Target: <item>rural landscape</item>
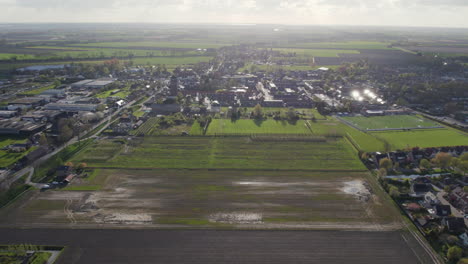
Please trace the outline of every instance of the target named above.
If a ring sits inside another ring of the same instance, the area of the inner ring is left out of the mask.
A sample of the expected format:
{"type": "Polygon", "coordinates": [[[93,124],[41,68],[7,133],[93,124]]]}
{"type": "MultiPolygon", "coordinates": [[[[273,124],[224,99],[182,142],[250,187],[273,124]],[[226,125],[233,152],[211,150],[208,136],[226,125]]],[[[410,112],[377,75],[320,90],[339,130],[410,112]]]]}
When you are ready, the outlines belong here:
{"type": "Polygon", "coordinates": [[[254,263],[468,263],[468,118],[468,41],[458,29],[429,31],[408,29],[317,27],[255,25],[197,25],[108,24],[44,25],[0,24],[0,263],[194,263],[254,263]]]}

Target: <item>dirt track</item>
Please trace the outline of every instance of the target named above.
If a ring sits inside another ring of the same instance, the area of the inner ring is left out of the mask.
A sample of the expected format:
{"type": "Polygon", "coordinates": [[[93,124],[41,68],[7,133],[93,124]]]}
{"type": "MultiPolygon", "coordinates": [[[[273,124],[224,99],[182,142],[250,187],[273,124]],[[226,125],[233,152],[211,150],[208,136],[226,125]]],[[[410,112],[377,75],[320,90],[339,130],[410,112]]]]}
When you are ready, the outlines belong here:
{"type": "Polygon", "coordinates": [[[401,232],[353,232],[331,231],[200,231],[124,230],[64,230],[32,229],[28,230],[0,229],[0,244],[22,243],[58,245],[69,246],[58,262],[59,264],[104,263],[210,263],[328,263],[378,263],[382,264],[391,263],[407,264],[425,263],[425,257],[418,247],[409,247],[401,232]]]}

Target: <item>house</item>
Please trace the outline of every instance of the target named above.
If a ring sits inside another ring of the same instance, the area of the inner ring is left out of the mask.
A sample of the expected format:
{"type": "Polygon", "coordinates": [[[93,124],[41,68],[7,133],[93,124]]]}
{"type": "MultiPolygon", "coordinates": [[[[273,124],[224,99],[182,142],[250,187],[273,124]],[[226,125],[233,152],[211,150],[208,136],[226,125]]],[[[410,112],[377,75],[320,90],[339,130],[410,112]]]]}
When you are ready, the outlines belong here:
{"type": "Polygon", "coordinates": [[[74,174],[69,174],[63,181],[63,183],[67,183],[68,184],[73,180],[76,175],[74,174]]]}
{"type": "Polygon", "coordinates": [[[462,243],[464,247],[468,247],[468,235],[466,232],[464,233],[460,235],[459,234],[459,238],[462,243]]]}
{"type": "Polygon", "coordinates": [[[465,223],[463,218],[455,217],[446,217],[448,218],[444,218],[444,219],[442,222],[447,229],[450,233],[457,233],[455,234],[463,233],[465,230],[465,223]]]}
{"type": "Polygon", "coordinates": [[[451,207],[452,206],[448,205],[437,204],[435,207],[435,211],[437,216],[442,217],[446,217],[451,215],[451,207]]]}
{"type": "Polygon", "coordinates": [[[69,166],[60,166],[56,169],[56,173],[57,177],[61,178],[67,176],[72,170],[73,169],[69,166]]]}
{"type": "Polygon", "coordinates": [[[453,206],[465,213],[468,213],[468,195],[461,187],[457,187],[450,193],[449,198],[449,199],[453,206]]]}
{"type": "Polygon", "coordinates": [[[439,204],[440,202],[439,200],[433,192],[427,192],[424,197],[425,202],[429,205],[431,206],[434,205],[439,204]]]}
{"type": "Polygon", "coordinates": [[[426,193],[431,191],[432,189],[432,188],[430,184],[422,183],[413,183],[411,186],[410,196],[415,197],[424,197],[426,193]]]}

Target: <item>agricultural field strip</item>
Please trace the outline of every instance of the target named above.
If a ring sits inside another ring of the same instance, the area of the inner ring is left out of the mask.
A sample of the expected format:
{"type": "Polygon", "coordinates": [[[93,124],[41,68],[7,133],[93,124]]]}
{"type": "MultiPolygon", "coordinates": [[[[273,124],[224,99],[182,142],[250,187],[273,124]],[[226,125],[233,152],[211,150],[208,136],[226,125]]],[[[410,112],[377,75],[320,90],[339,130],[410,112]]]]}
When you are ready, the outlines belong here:
{"type": "MultiPolygon", "coordinates": [[[[295,53],[297,57],[339,57],[340,54],[360,54],[360,52],[356,50],[346,50],[324,49],[305,49],[285,48],[273,48],[274,51],[279,51],[283,54],[295,53]]],[[[281,58],[287,59],[287,57],[283,57],[281,58]]]]}
{"type": "Polygon", "coordinates": [[[310,134],[311,132],[305,123],[308,121],[300,120],[295,123],[297,124],[291,124],[286,121],[282,121],[268,120],[263,121],[245,120],[243,119],[232,122],[231,120],[223,119],[214,119],[210,124],[207,131],[206,135],[227,134],[247,134],[245,135],[254,134],[310,134]]]}
{"type": "Polygon", "coordinates": [[[305,170],[314,169],[318,170],[337,169],[361,171],[365,169],[349,143],[344,140],[338,140],[330,142],[300,142],[280,141],[276,143],[266,142],[252,142],[246,137],[215,138],[211,137],[146,137],[140,142],[132,142],[127,152],[116,155],[123,147],[125,143],[117,142],[108,142],[96,143],[72,159],[77,162],[86,162],[91,167],[114,168],[176,168],[199,169],[205,168],[222,169],[238,168],[251,169],[276,169],[287,170],[292,169],[305,170]]]}

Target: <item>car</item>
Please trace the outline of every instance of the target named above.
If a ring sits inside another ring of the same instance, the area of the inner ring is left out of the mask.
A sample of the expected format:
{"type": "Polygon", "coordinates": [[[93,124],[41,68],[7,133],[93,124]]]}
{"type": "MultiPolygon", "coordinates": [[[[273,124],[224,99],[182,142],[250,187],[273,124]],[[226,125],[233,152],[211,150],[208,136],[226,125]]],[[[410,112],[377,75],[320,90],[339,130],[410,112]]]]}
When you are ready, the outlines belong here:
{"type": "Polygon", "coordinates": [[[42,189],[49,189],[52,187],[48,184],[46,184],[42,186],[42,189]]]}

